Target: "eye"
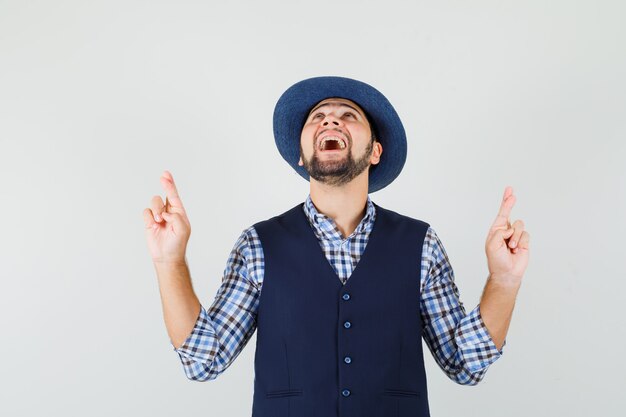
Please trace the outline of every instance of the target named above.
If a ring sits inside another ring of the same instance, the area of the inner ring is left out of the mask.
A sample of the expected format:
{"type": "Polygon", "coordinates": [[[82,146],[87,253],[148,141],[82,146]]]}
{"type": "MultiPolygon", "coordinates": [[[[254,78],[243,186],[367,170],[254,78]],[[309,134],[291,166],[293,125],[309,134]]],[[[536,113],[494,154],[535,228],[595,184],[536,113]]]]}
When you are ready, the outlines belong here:
{"type": "Polygon", "coordinates": [[[313,116],[314,119],[318,117],[319,116],[323,116],[323,113],[318,113],[313,116]]]}
{"type": "Polygon", "coordinates": [[[346,112],[345,114],[344,112],[344,115],[348,115],[353,117],[354,119],[356,116],[354,114],[350,112],[346,112]]]}

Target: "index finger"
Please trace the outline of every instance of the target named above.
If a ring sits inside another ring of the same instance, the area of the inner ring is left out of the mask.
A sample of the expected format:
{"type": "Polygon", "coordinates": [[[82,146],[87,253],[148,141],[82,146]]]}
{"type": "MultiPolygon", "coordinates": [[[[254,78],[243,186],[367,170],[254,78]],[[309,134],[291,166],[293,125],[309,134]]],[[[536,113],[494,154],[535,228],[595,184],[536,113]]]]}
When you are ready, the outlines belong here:
{"type": "Polygon", "coordinates": [[[172,175],[169,171],[165,170],[160,179],[163,186],[166,192],[166,211],[171,212],[184,212],[184,208],[182,202],[180,198],[175,184],[172,175]],[[173,210],[168,210],[169,207],[173,210]]]}
{"type": "Polygon", "coordinates": [[[513,194],[513,189],[511,186],[507,186],[505,189],[502,202],[498,213],[493,223],[492,228],[508,227],[509,223],[509,219],[511,210],[515,203],[516,198],[513,194]]]}

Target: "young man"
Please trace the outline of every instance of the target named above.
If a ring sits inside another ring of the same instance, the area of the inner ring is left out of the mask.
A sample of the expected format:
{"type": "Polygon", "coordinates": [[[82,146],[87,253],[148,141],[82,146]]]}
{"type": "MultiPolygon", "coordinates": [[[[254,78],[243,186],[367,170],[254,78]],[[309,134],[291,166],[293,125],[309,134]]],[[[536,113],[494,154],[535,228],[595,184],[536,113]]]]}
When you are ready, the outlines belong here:
{"type": "Polygon", "coordinates": [[[422,337],[444,373],[458,384],[476,385],[502,353],[516,295],[527,265],[529,237],[520,219],[511,225],[508,218],[515,199],[510,186],[506,188],[500,210],[489,232],[485,247],[490,274],[480,304],[467,315],[460,299],[453,273],[441,241],[428,223],[388,210],[374,203],[368,195],[388,185],[400,174],[406,158],[406,133],[394,108],[378,90],[362,82],[342,77],[316,77],[292,85],[280,98],[274,111],[274,137],[282,157],[304,178],[310,181],[310,193],[306,201],[275,217],[257,223],[244,230],[232,250],[220,288],[210,309],[204,309],[194,293],[184,255],[191,228],[170,172],[160,178],[167,194],[165,205],[160,196],[153,197],[151,209],[144,209],[147,239],[158,276],[167,329],[189,379],[200,381],[212,380],[228,368],[257,329],[252,416],[340,416],[369,417],[430,415],[422,348],[422,337]]]}

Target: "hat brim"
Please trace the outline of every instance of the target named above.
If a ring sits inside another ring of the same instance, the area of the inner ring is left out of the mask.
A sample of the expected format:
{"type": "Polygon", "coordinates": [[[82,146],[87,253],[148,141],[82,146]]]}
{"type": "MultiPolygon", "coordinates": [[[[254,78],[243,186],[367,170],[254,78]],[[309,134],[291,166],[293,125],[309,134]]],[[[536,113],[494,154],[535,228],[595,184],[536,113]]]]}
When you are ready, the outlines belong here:
{"type": "Polygon", "coordinates": [[[343,98],[353,101],[366,112],[370,120],[376,126],[377,138],[383,149],[379,163],[371,166],[368,183],[368,193],[372,193],[385,187],[399,175],[405,163],[407,152],[407,144],[405,130],[397,113],[385,96],[372,86],[360,81],[343,77],[324,76],[306,79],[293,85],[282,94],[275,107],[273,117],[273,126],[275,142],[281,155],[300,176],[310,181],[309,175],[303,166],[297,165],[300,158],[300,144],[302,128],[312,106],[327,98],[343,98]]]}

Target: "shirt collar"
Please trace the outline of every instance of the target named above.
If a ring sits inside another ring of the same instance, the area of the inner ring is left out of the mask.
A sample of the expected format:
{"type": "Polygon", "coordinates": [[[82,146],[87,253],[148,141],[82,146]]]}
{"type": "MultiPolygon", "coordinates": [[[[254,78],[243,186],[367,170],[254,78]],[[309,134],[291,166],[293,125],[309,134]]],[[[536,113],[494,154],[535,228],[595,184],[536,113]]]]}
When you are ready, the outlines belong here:
{"type": "MultiPolygon", "coordinates": [[[[310,193],[302,207],[309,222],[316,232],[316,234],[320,235],[328,239],[335,240],[343,240],[339,231],[333,219],[319,212],[313,204],[310,193]]],[[[370,230],[373,225],[376,215],[375,207],[369,195],[367,195],[366,212],[353,234],[361,233],[366,230],[370,230]]]]}

